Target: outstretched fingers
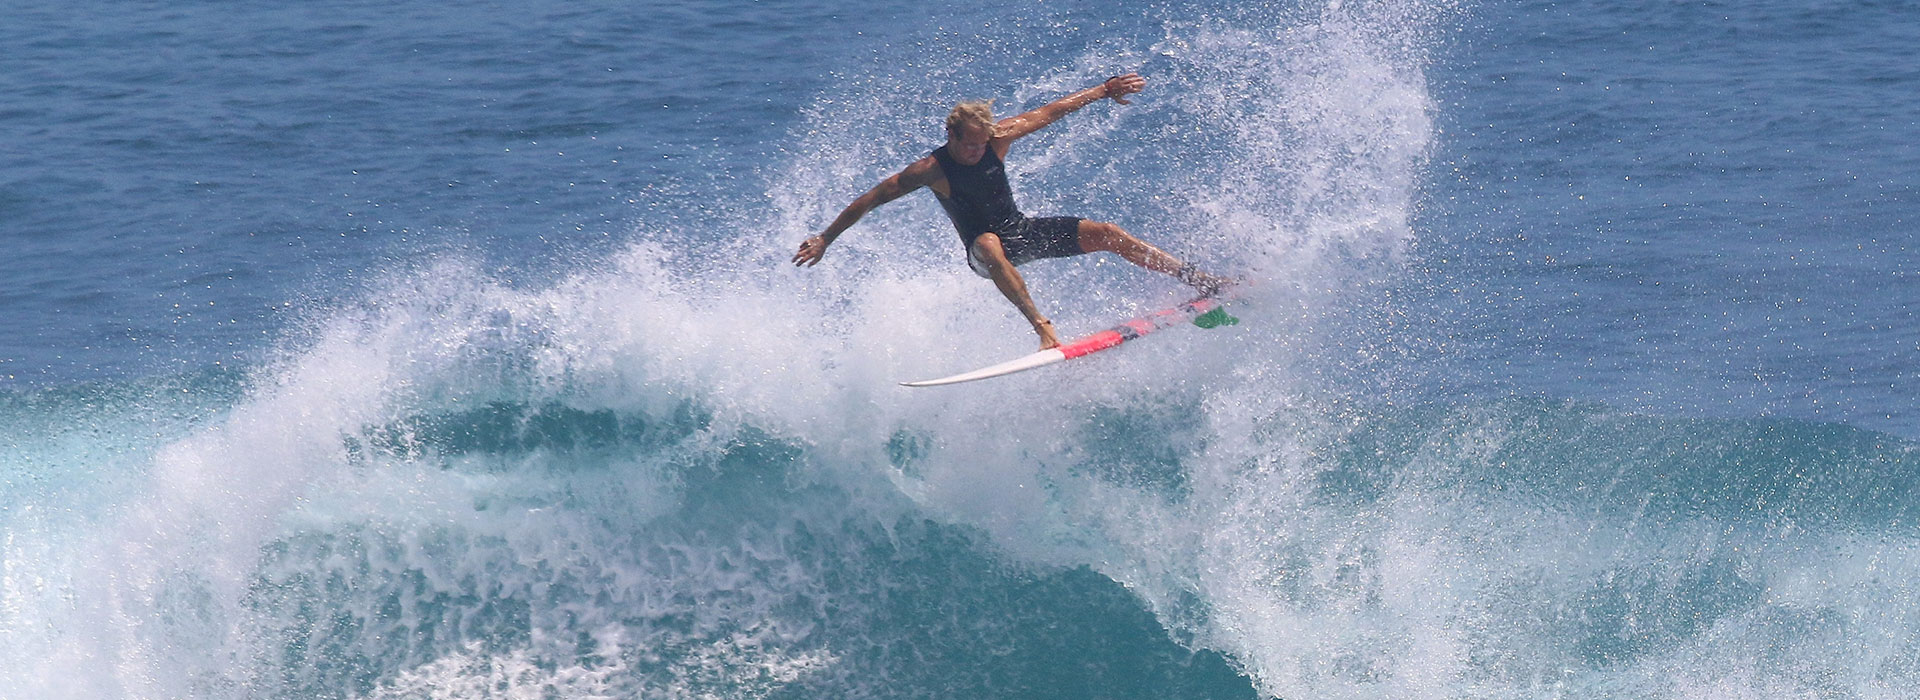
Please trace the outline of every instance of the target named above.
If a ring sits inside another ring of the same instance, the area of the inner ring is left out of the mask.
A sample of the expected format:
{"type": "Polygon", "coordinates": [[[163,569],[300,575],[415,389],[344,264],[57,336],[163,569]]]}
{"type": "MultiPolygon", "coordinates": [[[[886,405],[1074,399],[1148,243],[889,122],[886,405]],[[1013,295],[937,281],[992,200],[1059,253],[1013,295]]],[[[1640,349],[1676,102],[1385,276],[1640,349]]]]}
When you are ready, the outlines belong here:
{"type": "Polygon", "coordinates": [[[824,255],[825,243],[816,236],[803,242],[791,261],[796,266],[810,267],[818,263],[824,255]]]}
{"type": "Polygon", "coordinates": [[[1145,79],[1135,72],[1110,78],[1105,82],[1106,96],[1123,105],[1130,104],[1129,100],[1123,99],[1127,95],[1143,92],[1146,83],[1145,79]]]}

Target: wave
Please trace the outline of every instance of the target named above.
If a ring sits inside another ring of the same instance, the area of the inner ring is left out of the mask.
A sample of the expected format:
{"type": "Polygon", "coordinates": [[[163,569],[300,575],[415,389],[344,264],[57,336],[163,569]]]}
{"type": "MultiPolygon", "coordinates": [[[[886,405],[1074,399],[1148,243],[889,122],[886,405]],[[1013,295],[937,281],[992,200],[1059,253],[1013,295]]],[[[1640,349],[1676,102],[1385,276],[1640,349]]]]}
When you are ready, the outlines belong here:
{"type": "MultiPolygon", "coordinates": [[[[1844,426],[1776,420],[1697,420],[1628,415],[1599,406],[1540,401],[1403,409],[1283,408],[1238,425],[1206,396],[1173,394],[1084,404],[1052,444],[1023,441],[1020,464],[986,463],[971,443],[929,424],[900,425],[859,464],[843,463],[845,449],[726,419],[705,397],[585,408],[570,400],[434,403],[336,433],[321,477],[283,498],[211,472],[203,482],[164,484],[113,508],[129,516],[68,518],[15,510],[6,522],[8,685],[39,696],[512,697],[522,694],[768,697],[943,695],[1302,696],[1761,697],[1806,689],[1891,698],[1914,677],[1916,616],[1900,594],[1914,569],[1915,444],[1844,426]],[[259,499],[284,503],[260,532],[241,532],[259,499]],[[118,658],[113,673],[73,674],[87,658],[118,658]]],[[[256,434],[201,455],[234,455],[219,473],[254,464],[256,434]]],[[[181,478],[185,462],[160,459],[152,476],[181,478]]]]}
{"type": "MultiPolygon", "coordinates": [[[[775,275],[786,247],[670,229],[549,285],[522,289],[455,258],[393,271],[354,305],[320,310],[272,357],[246,372],[7,398],[0,410],[16,449],[0,532],[0,691],[11,697],[1559,697],[1893,697],[1920,682],[1920,618],[1905,591],[1916,570],[1914,444],[1845,426],[1764,419],[1683,419],[1537,399],[1468,404],[1369,383],[1394,329],[1341,325],[1401,263],[1432,129],[1421,71],[1423,32],[1440,10],[1414,3],[1330,5],[1152,18],[1123,41],[1075,43],[1069,67],[1034,75],[1009,56],[940,33],[902,53],[903,71],[857,70],[846,95],[821,100],[800,129],[812,138],[872,146],[790,156],[769,224],[743,210],[737,228],[799,241],[845,187],[914,152],[900,140],[961,85],[1014,74],[1013,102],[1025,103],[1128,66],[1147,70],[1176,98],[1085,119],[1027,145],[1014,176],[1035,210],[1112,202],[1150,239],[1257,278],[1238,327],[1158,336],[1135,351],[938,392],[901,390],[894,382],[1030,349],[998,294],[959,266],[950,240],[879,234],[940,224],[930,206],[883,209],[814,271],[775,275]],[[1093,144],[1149,133],[1161,146],[1113,155],[1093,144]],[[1169,194],[1121,197],[1141,181],[1167,182],[1169,194]],[[947,41],[968,60],[916,58],[947,41]]],[[[1063,327],[1093,328],[1177,292],[1125,269],[1095,263],[1051,268],[1034,283],[1063,327]]]]}

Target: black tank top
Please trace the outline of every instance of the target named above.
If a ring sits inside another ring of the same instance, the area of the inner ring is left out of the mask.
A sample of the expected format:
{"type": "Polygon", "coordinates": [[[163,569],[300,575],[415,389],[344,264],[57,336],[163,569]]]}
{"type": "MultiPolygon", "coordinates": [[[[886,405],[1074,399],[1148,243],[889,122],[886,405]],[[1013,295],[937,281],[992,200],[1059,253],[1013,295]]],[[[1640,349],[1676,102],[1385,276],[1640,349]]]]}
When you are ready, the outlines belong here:
{"type": "Polygon", "coordinates": [[[1005,231],[1025,218],[1014,202],[1002,160],[990,145],[978,163],[970,166],[957,163],[943,145],[931,154],[943,170],[951,196],[935,194],[953,222],[964,244],[969,247],[981,233],[1005,231]]]}

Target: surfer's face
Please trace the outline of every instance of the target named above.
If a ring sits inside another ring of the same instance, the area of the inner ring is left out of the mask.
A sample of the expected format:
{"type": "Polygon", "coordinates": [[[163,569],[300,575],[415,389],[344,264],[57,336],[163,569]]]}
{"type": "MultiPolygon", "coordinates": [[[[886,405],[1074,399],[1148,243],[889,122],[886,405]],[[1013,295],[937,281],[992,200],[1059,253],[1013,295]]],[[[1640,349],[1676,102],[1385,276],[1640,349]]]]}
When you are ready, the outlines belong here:
{"type": "Polygon", "coordinates": [[[988,144],[991,139],[991,129],[964,124],[949,133],[949,152],[960,164],[971,165],[978,162],[983,157],[988,144]]]}

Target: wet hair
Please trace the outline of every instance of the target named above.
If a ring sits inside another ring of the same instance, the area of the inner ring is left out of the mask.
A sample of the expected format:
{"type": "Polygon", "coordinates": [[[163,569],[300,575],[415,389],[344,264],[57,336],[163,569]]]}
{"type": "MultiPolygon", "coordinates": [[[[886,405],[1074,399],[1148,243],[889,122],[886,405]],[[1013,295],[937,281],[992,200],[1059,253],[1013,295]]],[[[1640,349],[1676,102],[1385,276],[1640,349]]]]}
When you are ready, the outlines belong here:
{"type": "Polygon", "coordinates": [[[963,101],[955,106],[946,119],[946,128],[950,134],[957,133],[960,126],[969,124],[984,128],[991,134],[994,127],[994,122],[991,110],[991,101],[963,101]]]}

